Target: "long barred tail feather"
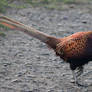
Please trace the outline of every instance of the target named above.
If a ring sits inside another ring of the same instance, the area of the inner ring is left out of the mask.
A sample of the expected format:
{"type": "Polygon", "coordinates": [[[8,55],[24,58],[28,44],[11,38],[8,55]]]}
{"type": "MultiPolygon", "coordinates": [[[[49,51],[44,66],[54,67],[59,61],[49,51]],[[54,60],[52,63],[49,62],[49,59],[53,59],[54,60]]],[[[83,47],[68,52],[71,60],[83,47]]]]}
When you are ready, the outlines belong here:
{"type": "Polygon", "coordinates": [[[34,37],[47,44],[52,48],[55,49],[57,44],[61,41],[57,38],[52,36],[50,36],[48,35],[33,28],[23,24],[24,23],[21,23],[15,20],[5,16],[1,14],[0,15],[0,24],[2,24],[12,29],[20,30],[21,31],[29,35],[34,37]]]}

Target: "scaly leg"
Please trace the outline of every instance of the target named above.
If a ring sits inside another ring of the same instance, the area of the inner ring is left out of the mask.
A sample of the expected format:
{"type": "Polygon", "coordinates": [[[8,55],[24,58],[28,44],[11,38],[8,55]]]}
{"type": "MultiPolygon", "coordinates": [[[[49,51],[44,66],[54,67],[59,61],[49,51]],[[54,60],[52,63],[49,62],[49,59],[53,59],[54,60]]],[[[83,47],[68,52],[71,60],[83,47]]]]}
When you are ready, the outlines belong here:
{"type": "MultiPolygon", "coordinates": [[[[72,70],[73,77],[76,85],[80,86],[84,86],[82,85],[84,84],[80,84],[78,80],[79,80],[79,78],[83,72],[83,67],[79,67],[77,68],[77,72],[74,70],[72,70]]],[[[80,81],[83,83],[82,80],[80,81]]],[[[82,79],[82,77],[80,78],[82,79]]]]}
{"type": "Polygon", "coordinates": [[[73,77],[75,85],[78,84],[78,80],[76,76],[76,74],[74,70],[72,70],[73,77]]]}
{"type": "Polygon", "coordinates": [[[76,75],[77,73],[76,77],[80,77],[82,75],[83,71],[83,67],[81,66],[82,67],[78,67],[77,70],[76,75]]]}

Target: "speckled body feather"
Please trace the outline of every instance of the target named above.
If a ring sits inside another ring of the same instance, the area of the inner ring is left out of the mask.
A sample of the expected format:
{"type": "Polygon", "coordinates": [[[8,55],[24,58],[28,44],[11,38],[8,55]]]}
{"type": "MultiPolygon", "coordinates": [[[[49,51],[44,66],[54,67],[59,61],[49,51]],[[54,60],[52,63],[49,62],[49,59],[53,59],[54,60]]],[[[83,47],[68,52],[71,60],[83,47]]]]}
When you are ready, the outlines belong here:
{"type": "Polygon", "coordinates": [[[67,37],[61,39],[61,42],[58,44],[57,45],[56,50],[56,54],[66,61],[66,62],[70,63],[70,66],[72,70],[74,70],[78,67],[82,66],[87,63],[91,60],[92,60],[92,32],[90,31],[88,32],[79,32],[67,37]]]}

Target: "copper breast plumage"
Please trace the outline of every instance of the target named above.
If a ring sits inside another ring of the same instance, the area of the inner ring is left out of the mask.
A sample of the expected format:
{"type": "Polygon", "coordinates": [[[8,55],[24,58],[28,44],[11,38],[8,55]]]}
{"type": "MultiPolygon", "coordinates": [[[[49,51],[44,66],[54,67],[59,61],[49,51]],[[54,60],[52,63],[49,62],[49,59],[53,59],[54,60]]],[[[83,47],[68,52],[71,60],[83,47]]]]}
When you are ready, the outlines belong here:
{"type": "MultiPolygon", "coordinates": [[[[65,60],[67,60],[69,58],[79,58],[81,56],[85,56],[86,49],[84,48],[86,48],[88,43],[87,42],[88,38],[90,38],[90,32],[85,33],[79,32],[79,33],[71,35],[71,36],[66,37],[62,39],[62,42],[57,45],[56,52],[58,55],[61,55],[59,56],[65,60]]],[[[92,32],[91,33],[92,35],[92,32]]]]}

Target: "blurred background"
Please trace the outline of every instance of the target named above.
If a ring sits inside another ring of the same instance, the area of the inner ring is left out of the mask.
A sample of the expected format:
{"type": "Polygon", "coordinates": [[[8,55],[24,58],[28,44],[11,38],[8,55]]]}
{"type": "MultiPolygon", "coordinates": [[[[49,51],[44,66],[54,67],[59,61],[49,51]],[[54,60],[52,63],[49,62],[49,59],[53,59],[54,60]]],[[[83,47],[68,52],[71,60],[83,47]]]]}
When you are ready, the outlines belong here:
{"type": "MultiPolygon", "coordinates": [[[[4,26],[0,25],[0,92],[92,92],[92,62],[85,66],[84,74],[83,79],[84,84],[86,84],[91,85],[85,88],[84,88],[73,86],[75,85],[69,81],[72,80],[72,74],[68,64],[64,61],[55,55],[54,51],[48,49],[48,47],[44,44],[38,40],[34,38],[29,36],[24,33],[17,30],[12,30],[4,26]]],[[[92,0],[0,0],[0,13],[2,13],[7,16],[23,23],[29,26],[31,26],[43,32],[56,37],[65,37],[77,32],[84,31],[92,30],[92,0]]]]}
{"type": "Polygon", "coordinates": [[[8,8],[6,7],[10,8],[8,7],[15,8],[24,8],[29,6],[27,5],[34,7],[42,7],[50,9],[64,9],[65,7],[65,5],[69,5],[71,6],[69,7],[74,7],[70,5],[73,5],[74,4],[75,5],[79,5],[77,6],[82,5],[91,5],[92,4],[92,0],[1,0],[0,3],[0,11],[2,12],[6,11],[4,10],[8,8]],[[19,3],[16,3],[17,2],[19,3]]]}

